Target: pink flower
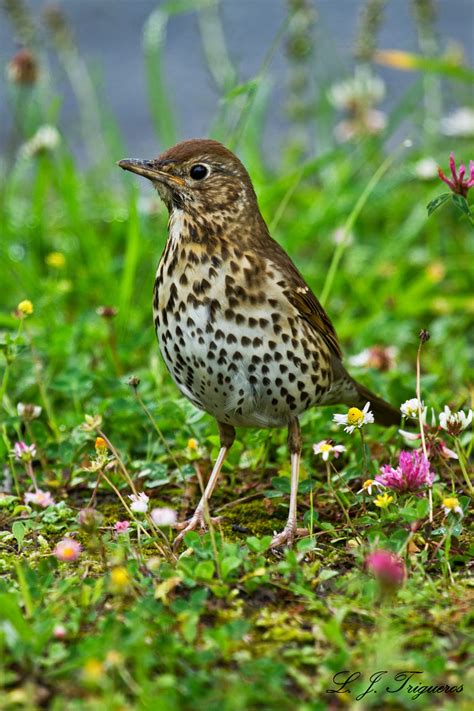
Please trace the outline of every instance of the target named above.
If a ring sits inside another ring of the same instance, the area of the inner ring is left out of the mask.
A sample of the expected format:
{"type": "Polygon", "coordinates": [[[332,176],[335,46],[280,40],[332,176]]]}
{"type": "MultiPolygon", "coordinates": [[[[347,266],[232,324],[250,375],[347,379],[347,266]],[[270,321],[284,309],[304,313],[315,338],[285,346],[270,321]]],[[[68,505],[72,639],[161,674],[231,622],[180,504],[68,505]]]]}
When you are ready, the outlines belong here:
{"type": "Polygon", "coordinates": [[[432,486],[434,475],[430,470],[430,464],[428,459],[424,455],[421,449],[410,452],[406,451],[401,451],[399,458],[399,466],[395,469],[389,465],[385,465],[381,467],[382,474],[376,476],[376,480],[389,488],[400,491],[416,491],[426,485],[432,486]]]}
{"type": "Polygon", "coordinates": [[[123,521],[117,521],[114,526],[114,529],[116,533],[123,533],[128,531],[130,525],[129,521],[125,520],[123,521]]]}
{"type": "Polygon", "coordinates": [[[53,635],[56,639],[61,640],[65,639],[66,635],[66,629],[63,625],[59,624],[58,624],[54,626],[53,631],[53,635]]]}
{"type": "Polygon", "coordinates": [[[458,173],[453,152],[451,152],[449,164],[450,166],[452,176],[452,180],[446,177],[440,167],[438,169],[438,174],[441,180],[445,182],[450,188],[452,192],[466,197],[470,187],[474,186],[474,161],[471,160],[469,164],[469,177],[466,181],[464,178],[466,171],[465,165],[462,162],[459,167],[459,171],[458,173]]]}
{"type": "Polygon", "coordinates": [[[16,442],[13,449],[13,453],[17,461],[28,462],[32,460],[36,455],[36,448],[34,444],[28,445],[25,442],[21,441],[20,442],[16,442]]]}
{"type": "Polygon", "coordinates": [[[375,551],[367,556],[364,563],[367,570],[371,572],[384,587],[391,588],[399,587],[404,581],[406,577],[406,570],[405,565],[402,559],[390,551],[381,549],[375,551]]]}
{"type": "Polygon", "coordinates": [[[79,556],[81,552],[82,548],[79,542],[71,538],[67,537],[59,541],[54,550],[53,553],[57,559],[63,562],[72,562],[76,560],[79,556]]]}
{"type": "Polygon", "coordinates": [[[55,505],[55,501],[49,492],[45,492],[39,489],[34,492],[26,492],[24,498],[25,504],[29,504],[31,503],[39,506],[45,508],[51,505],[55,505]]]}

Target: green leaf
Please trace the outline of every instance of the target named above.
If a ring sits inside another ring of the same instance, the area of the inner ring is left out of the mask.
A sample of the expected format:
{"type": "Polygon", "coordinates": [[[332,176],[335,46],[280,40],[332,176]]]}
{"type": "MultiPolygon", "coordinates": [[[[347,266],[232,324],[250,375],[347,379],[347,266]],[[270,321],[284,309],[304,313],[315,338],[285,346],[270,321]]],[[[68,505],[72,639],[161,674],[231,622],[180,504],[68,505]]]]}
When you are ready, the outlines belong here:
{"type": "Polygon", "coordinates": [[[246,538],[246,543],[249,548],[252,552],[258,553],[263,552],[267,549],[272,539],[272,536],[265,536],[260,539],[254,536],[246,538]]]}
{"type": "Polygon", "coordinates": [[[450,191],[441,194],[432,200],[427,206],[428,216],[430,216],[438,208],[448,200],[451,195],[450,191]]]}
{"type": "Polygon", "coordinates": [[[19,550],[21,549],[26,532],[26,527],[23,523],[19,521],[15,521],[12,526],[12,533],[17,542],[19,550]]]}
{"type": "Polygon", "coordinates": [[[194,571],[195,577],[200,579],[209,580],[213,577],[215,569],[215,565],[213,561],[208,560],[206,561],[202,561],[198,563],[194,571]]]}
{"type": "Polygon", "coordinates": [[[418,517],[423,518],[428,514],[429,504],[428,500],[425,498],[418,501],[417,506],[416,508],[418,517]]]}
{"type": "Polygon", "coordinates": [[[469,204],[464,196],[457,194],[452,194],[452,200],[457,209],[470,218],[472,216],[469,204]]]}
{"type": "Polygon", "coordinates": [[[224,558],[221,565],[221,572],[224,579],[226,579],[229,573],[238,568],[242,564],[242,560],[236,556],[229,556],[224,558]]]}
{"type": "Polygon", "coordinates": [[[31,638],[31,631],[29,625],[25,622],[24,617],[13,596],[5,593],[6,594],[0,594],[0,620],[8,621],[13,627],[18,635],[23,641],[28,642],[31,638]]]}
{"type": "Polygon", "coordinates": [[[259,78],[254,78],[231,89],[224,97],[224,101],[228,101],[233,99],[243,94],[247,94],[251,91],[254,91],[258,86],[259,82],[259,78]]]}

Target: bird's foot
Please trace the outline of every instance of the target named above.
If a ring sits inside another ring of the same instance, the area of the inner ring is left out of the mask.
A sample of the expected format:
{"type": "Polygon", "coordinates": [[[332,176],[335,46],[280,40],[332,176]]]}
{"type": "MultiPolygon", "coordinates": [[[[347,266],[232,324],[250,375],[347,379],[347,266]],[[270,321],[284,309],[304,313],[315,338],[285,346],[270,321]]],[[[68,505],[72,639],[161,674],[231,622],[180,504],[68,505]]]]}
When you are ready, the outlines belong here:
{"type": "Polygon", "coordinates": [[[306,528],[296,528],[296,526],[290,525],[287,524],[282,532],[274,536],[269,546],[270,549],[285,545],[291,548],[297,538],[307,536],[309,532],[306,528]]]}
{"type": "Polygon", "coordinates": [[[221,519],[221,517],[211,517],[205,518],[204,511],[197,509],[191,518],[183,522],[175,524],[174,528],[180,531],[179,535],[176,538],[173,543],[173,550],[177,550],[184,537],[189,531],[193,531],[197,529],[203,534],[207,529],[207,522],[209,521],[213,524],[217,524],[221,519]]]}

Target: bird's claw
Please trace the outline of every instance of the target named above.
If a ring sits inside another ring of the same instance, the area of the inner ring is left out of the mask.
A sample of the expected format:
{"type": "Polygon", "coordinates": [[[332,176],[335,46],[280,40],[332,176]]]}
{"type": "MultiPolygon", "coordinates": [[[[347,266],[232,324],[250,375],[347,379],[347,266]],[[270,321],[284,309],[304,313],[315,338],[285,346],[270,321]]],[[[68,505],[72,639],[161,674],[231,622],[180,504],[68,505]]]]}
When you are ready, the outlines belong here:
{"type": "Polygon", "coordinates": [[[199,529],[202,534],[207,530],[207,522],[209,521],[213,524],[217,524],[221,519],[221,517],[211,517],[205,518],[204,513],[198,510],[194,514],[191,518],[183,522],[178,523],[174,525],[174,528],[180,531],[179,535],[176,538],[173,543],[173,550],[176,551],[187,533],[194,530],[199,529]]]}
{"type": "Polygon", "coordinates": [[[296,538],[307,536],[309,533],[307,529],[303,528],[296,528],[295,526],[287,525],[282,532],[274,536],[269,546],[270,549],[276,548],[280,546],[287,545],[290,549],[294,543],[296,538]]]}

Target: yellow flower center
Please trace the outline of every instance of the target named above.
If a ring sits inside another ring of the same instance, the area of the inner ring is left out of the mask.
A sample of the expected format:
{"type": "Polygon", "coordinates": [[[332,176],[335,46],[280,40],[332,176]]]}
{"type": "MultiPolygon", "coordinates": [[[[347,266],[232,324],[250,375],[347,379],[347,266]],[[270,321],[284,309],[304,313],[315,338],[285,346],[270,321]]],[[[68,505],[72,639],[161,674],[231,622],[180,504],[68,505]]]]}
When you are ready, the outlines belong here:
{"type": "Polygon", "coordinates": [[[374,480],[370,479],[364,481],[362,489],[366,490],[372,486],[374,482],[374,480]]]}
{"type": "Polygon", "coordinates": [[[195,451],[198,447],[198,441],[194,438],[190,438],[188,441],[187,445],[188,449],[195,451]]]}
{"type": "Polygon", "coordinates": [[[347,421],[349,425],[358,425],[363,423],[364,418],[364,414],[359,408],[353,407],[349,409],[347,416],[347,421]]]}
{"type": "Polygon", "coordinates": [[[459,502],[457,498],[453,497],[448,497],[443,499],[442,503],[443,507],[448,508],[446,509],[455,510],[458,506],[459,508],[459,502]]]}
{"type": "Polygon", "coordinates": [[[323,452],[328,452],[332,450],[332,445],[331,445],[327,443],[320,445],[320,451],[323,452]]]}
{"type": "Polygon", "coordinates": [[[61,556],[65,559],[72,559],[76,556],[76,552],[75,548],[69,545],[66,545],[61,548],[61,556]]]}

